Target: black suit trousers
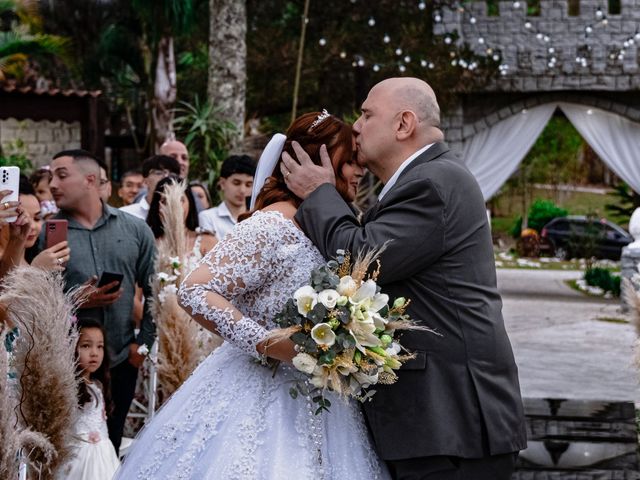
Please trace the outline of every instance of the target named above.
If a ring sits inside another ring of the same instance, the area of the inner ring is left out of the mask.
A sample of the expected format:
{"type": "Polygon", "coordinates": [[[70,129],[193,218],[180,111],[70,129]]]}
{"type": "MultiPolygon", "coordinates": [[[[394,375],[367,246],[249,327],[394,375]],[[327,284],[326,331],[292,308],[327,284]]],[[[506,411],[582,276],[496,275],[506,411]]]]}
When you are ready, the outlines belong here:
{"type": "Polygon", "coordinates": [[[510,453],[501,455],[491,456],[478,459],[467,459],[456,457],[439,456],[416,458],[404,460],[386,462],[393,480],[510,480],[515,467],[518,453],[510,453]]]}
{"type": "Polygon", "coordinates": [[[113,410],[107,419],[107,426],[110,439],[117,453],[119,453],[120,446],[126,419],[129,409],[134,398],[138,374],[138,370],[126,360],[124,362],[110,369],[111,379],[111,389],[113,405],[113,410]]]}

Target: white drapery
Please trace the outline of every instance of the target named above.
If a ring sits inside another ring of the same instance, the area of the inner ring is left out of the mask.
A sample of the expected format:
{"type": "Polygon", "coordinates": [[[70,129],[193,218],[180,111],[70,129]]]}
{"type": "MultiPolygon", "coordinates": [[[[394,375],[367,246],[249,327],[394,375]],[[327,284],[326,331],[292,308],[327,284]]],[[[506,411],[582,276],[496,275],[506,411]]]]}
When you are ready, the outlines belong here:
{"type": "Polygon", "coordinates": [[[482,131],[465,141],[463,148],[463,157],[466,165],[476,178],[486,201],[492,197],[514,172],[546,125],[556,108],[560,108],[585,140],[596,152],[606,164],[636,192],[640,192],[640,123],[633,122],[621,116],[587,106],[562,102],[538,106],[505,119],[482,131]]]}
{"type": "Polygon", "coordinates": [[[513,173],[516,169],[545,127],[556,108],[556,104],[546,104],[527,110],[505,119],[478,133],[464,143],[463,156],[465,163],[478,182],[485,200],[491,198],[513,173]]]}
{"type": "Polygon", "coordinates": [[[573,125],[585,140],[608,166],[635,191],[640,193],[640,124],[618,115],[602,110],[581,105],[565,103],[560,103],[559,106],[573,125]]]}

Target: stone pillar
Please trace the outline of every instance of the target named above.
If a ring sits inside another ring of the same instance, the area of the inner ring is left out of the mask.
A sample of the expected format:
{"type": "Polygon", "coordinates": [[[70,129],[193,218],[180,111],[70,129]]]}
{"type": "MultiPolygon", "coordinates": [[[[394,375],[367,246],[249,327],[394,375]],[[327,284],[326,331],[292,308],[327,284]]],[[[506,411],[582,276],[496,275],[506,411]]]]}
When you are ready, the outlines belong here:
{"type": "MultiPolygon", "coordinates": [[[[631,280],[634,276],[640,274],[638,268],[640,264],[640,208],[637,208],[632,215],[629,224],[629,231],[634,238],[634,242],[623,248],[621,258],[621,275],[622,279],[627,279],[631,280]]],[[[627,310],[628,306],[624,303],[624,294],[622,297],[623,309],[627,310]]]]}

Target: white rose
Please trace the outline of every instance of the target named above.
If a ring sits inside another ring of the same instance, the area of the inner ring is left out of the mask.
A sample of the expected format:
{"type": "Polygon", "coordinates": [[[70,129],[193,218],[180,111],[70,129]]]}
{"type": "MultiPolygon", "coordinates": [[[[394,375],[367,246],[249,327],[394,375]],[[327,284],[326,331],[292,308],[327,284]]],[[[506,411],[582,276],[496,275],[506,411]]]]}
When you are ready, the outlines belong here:
{"type": "Polygon", "coordinates": [[[325,306],[328,309],[333,309],[336,305],[337,301],[340,297],[340,294],[336,290],[330,289],[326,289],[318,294],[318,302],[325,306]]]}
{"type": "Polygon", "coordinates": [[[357,285],[355,281],[351,276],[345,276],[340,279],[339,285],[337,287],[337,291],[342,295],[348,297],[354,295],[357,289],[357,285]]]}
{"type": "Polygon", "coordinates": [[[318,345],[322,345],[327,347],[331,347],[335,342],[336,336],[332,329],[330,325],[326,323],[319,323],[312,328],[311,333],[311,337],[318,345]]]}
{"type": "Polygon", "coordinates": [[[298,353],[292,360],[293,365],[296,369],[305,373],[309,375],[313,374],[314,371],[317,365],[316,359],[312,356],[306,353],[298,353]]]}
{"type": "Polygon", "coordinates": [[[298,308],[298,312],[302,315],[306,317],[307,313],[310,312],[317,303],[318,296],[313,287],[307,285],[300,288],[295,292],[293,296],[296,302],[298,308]]]}

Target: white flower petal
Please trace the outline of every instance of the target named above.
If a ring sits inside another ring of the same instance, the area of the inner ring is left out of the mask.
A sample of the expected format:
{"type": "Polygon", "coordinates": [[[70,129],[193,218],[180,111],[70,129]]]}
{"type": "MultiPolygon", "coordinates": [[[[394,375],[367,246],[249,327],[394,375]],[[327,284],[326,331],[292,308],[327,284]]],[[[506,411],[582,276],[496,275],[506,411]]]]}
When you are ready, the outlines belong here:
{"type": "Polygon", "coordinates": [[[332,346],[335,342],[336,336],[332,329],[330,325],[326,323],[319,323],[312,328],[311,332],[311,336],[314,341],[319,345],[323,345],[328,347],[332,346]]]}
{"type": "Polygon", "coordinates": [[[306,353],[298,353],[292,360],[293,365],[296,369],[305,373],[309,375],[313,374],[314,371],[317,365],[316,359],[310,355],[306,353]]]}

